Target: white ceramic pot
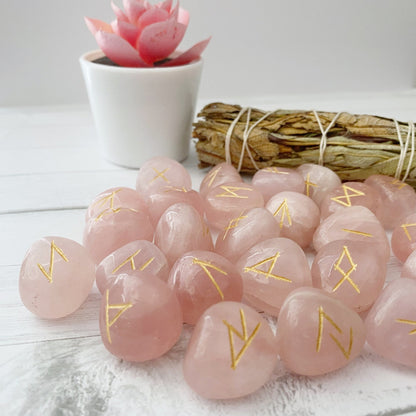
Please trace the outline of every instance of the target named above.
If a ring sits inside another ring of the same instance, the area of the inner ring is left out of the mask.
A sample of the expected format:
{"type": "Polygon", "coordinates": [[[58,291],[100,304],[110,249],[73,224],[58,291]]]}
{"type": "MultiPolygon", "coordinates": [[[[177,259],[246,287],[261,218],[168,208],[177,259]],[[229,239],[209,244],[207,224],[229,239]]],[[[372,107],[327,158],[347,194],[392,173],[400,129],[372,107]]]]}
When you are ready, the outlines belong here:
{"type": "Polygon", "coordinates": [[[201,59],[193,63],[181,66],[161,68],[129,68],[112,66],[91,62],[104,56],[100,49],[85,54],[79,58],[86,85],[93,116],[104,157],[115,164],[132,168],[138,168],[148,159],[155,156],[166,156],[181,162],[188,156],[192,125],[194,117],[197,95],[203,64],[201,59]]]}

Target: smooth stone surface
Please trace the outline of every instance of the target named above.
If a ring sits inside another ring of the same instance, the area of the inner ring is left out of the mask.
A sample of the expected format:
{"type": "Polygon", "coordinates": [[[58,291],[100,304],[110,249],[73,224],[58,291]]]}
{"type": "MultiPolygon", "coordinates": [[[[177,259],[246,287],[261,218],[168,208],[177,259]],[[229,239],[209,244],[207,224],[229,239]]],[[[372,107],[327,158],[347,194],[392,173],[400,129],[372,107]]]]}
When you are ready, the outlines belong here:
{"type": "Polygon", "coordinates": [[[242,182],[242,178],[235,167],[228,163],[224,162],[217,165],[210,170],[205,176],[200,185],[200,189],[199,191],[202,197],[206,196],[210,189],[226,183],[233,183],[242,182]]]}
{"type": "Polygon", "coordinates": [[[113,284],[118,274],[141,275],[144,270],[162,280],[167,281],[169,273],[169,270],[166,257],[158,247],[150,241],[144,240],[137,240],[129,243],[121,247],[103,259],[96,269],[96,284],[101,294],[113,284]]]}
{"type": "Polygon", "coordinates": [[[210,307],[201,317],[194,330],[188,346],[183,364],[184,377],[189,386],[200,395],[209,399],[229,399],[245,396],[257,390],[265,384],[270,378],[277,362],[277,356],[276,339],[268,323],[253,309],[246,305],[235,302],[220,302],[210,307]]]}
{"type": "Polygon", "coordinates": [[[77,310],[85,300],[90,292],[95,279],[95,265],[88,255],[84,247],[72,240],[65,238],[64,237],[45,237],[34,242],[26,254],[20,270],[19,283],[19,289],[21,300],[27,309],[41,318],[54,319],[66,316],[77,310]]]}
{"type": "Polygon", "coordinates": [[[402,219],[401,223],[394,228],[391,239],[391,247],[394,254],[401,262],[405,262],[408,257],[416,248],[416,211],[402,219]]]}
{"type": "Polygon", "coordinates": [[[218,235],[215,246],[215,251],[234,263],[239,259],[242,254],[254,245],[264,240],[280,236],[280,229],[273,216],[266,208],[253,208],[253,209],[241,212],[239,216],[232,219],[224,229],[218,235]]]}
{"type": "Polygon", "coordinates": [[[174,293],[166,283],[143,271],[141,276],[133,276],[126,274],[121,274],[110,288],[106,290],[101,299],[100,318],[100,329],[101,337],[105,347],[114,355],[127,361],[142,362],[157,358],[169,351],[178,340],[182,330],[182,312],[178,301],[174,293]]]}
{"type": "Polygon", "coordinates": [[[314,376],[328,373],[348,365],[353,359],[359,355],[365,342],[365,325],[357,313],[346,306],[340,301],[329,296],[319,289],[313,288],[301,288],[294,291],[288,296],[283,305],[278,320],[278,329],[277,338],[280,358],[289,370],[301,375],[314,376]]]}
{"type": "Polygon", "coordinates": [[[332,241],[345,239],[355,241],[363,241],[367,243],[376,244],[379,248],[380,252],[384,254],[385,262],[390,258],[390,246],[384,228],[374,214],[367,208],[360,206],[355,206],[335,213],[326,218],[317,228],[313,237],[313,246],[317,252],[325,245],[332,241]]]}
{"type": "Polygon", "coordinates": [[[365,184],[373,187],[379,194],[381,201],[376,211],[376,215],[385,229],[392,229],[400,224],[403,218],[416,211],[416,194],[413,188],[409,185],[395,178],[383,175],[372,175],[365,180],[365,184]]]}
{"type": "Polygon", "coordinates": [[[413,251],[407,258],[402,267],[401,272],[401,277],[403,278],[416,279],[416,251],[413,251]]]}
{"type": "Polygon", "coordinates": [[[199,214],[194,207],[184,203],[178,203],[169,207],[162,215],[157,225],[155,233],[154,242],[161,250],[165,255],[170,266],[180,257],[188,251],[197,250],[202,250],[213,251],[214,247],[210,231],[205,221],[199,214]]]}
{"type": "Polygon", "coordinates": [[[206,201],[205,210],[208,223],[214,228],[220,230],[226,228],[229,223],[233,218],[237,218],[242,211],[258,207],[264,207],[264,200],[262,194],[251,185],[241,182],[235,182],[231,183],[223,184],[211,189],[206,196],[206,201]]]}
{"type": "Polygon", "coordinates": [[[341,181],[337,174],[330,169],[320,165],[307,163],[298,167],[297,170],[302,176],[305,182],[305,194],[311,198],[319,207],[323,198],[333,189],[341,185],[341,181]]]}
{"type": "Polygon", "coordinates": [[[169,276],[168,285],[173,289],[177,296],[182,308],[184,322],[194,326],[200,317],[207,308],[216,303],[223,301],[232,301],[241,302],[243,291],[243,284],[241,276],[235,266],[228,260],[219,254],[208,251],[192,251],[186,253],[176,261],[170,272],[169,276]]]}
{"type": "Polygon", "coordinates": [[[312,286],[311,274],[308,262],[302,249],[294,242],[286,238],[274,238],[257,243],[241,256],[236,265],[243,279],[243,300],[257,309],[257,310],[266,312],[271,315],[278,316],[281,307],[285,299],[290,292],[295,289],[302,286],[312,286]]]}
{"type": "Polygon", "coordinates": [[[285,191],[290,191],[304,193],[305,189],[305,183],[302,175],[293,169],[280,167],[270,167],[259,170],[255,173],[252,179],[252,185],[262,193],[265,203],[275,194],[285,191]]]}
{"type": "Polygon", "coordinates": [[[315,256],[311,269],[313,286],[322,289],[331,296],[339,300],[352,309],[359,313],[370,308],[382,291],[386,276],[387,266],[383,255],[372,245],[362,241],[340,240],[336,240],[322,247],[315,256]]]}
{"type": "Polygon", "coordinates": [[[386,358],[393,361],[416,369],[416,280],[401,278],[389,283],[371,309],[366,319],[367,341],[377,353],[386,358]]]}
{"type": "Polygon", "coordinates": [[[374,213],[375,213],[379,203],[379,196],[377,191],[370,186],[359,182],[345,182],[345,183],[335,188],[326,195],[323,199],[320,206],[321,214],[321,218],[326,218],[337,211],[353,206],[364,206],[374,213]]]}
{"type": "Polygon", "coordinates": [[[280,228],[280,236],[291,239],[304,248],[308,247],[312,241],[314,233],[320,222],[320,210],[313,200],[305,195],[297,192],[286,191],[278,193],[270,198],[266,205],[266,209],[272,213],[280,228]]]}

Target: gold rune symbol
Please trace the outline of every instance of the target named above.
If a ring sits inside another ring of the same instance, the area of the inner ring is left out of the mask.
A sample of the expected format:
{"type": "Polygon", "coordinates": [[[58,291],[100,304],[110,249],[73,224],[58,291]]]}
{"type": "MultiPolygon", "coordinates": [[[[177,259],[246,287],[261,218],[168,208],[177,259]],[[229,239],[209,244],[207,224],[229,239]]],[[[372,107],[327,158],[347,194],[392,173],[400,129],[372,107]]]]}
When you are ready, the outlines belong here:
{"type": "Polygon", "coordinates": [[[165,175],[165,173],[170,169],[168,168],[163,169],[165,170],[160,171],[157,169],[153,167],[152,168],[156,174],[156,176],[148,183],[151,183],[160,178],[167,183],[169,183],[170,182],[168,178],[165,175]]]}
{"type": "MultiPolygon", "coordinates": [[[[136,266],[134,258],[141,252],[141,249],[138,249],[137,251],[130,256],[112,271],[112,274],[116,273],[116,272],[129,262],[132,270],[136,270],[136,266]]],[[[141,266],[139,270],[142,271],[146,268],[151,264],[155,257],[152,257],[146,262],[141,266]]]]}
{"type": "Polygon", "coordinates": [[[344,191],[344,195],[343,195],[336,197],[330,199],[342,205],[348,207],[352,207],[351,198],[359,196],[365,196],[365,193],[345,185],[342,185],[343,191],[344,191]],[[351,193],[348,192],[350,191],[351,193]]]}
{"type": "Polygon", "coordinates": [[[278,257],[281,255],[277,251],[275,255],[265,259],[251,266],[247,267],[244,268],[244,272],[250,272],[250,271],[266,276],[267,280],[270,276],[271,277],[277,280],[280,280],[291,283],[292,281],[288,278],[277,275],[273,273],[272,273],[278,257]],[[257,268],[260,266],[270,262],[270,265],[267,271],[257,268]]]}
{"type": "Polygon", "coordinates": [[[287,198],[286,197],[274,213],[273,216],[275,217],[280,214],[280,220],[279,224],[280,228],[283,228],[285,217],[289,226],[292,226],[292,222],[287,202],[287,198]]]}
{"type": "Polygon", "coordinates": [[[45,269],[40,263],[37,264],[39,268],[46,278],[48,279],[49,283],[53,283],[53,277],[54,261],[55,251],[58,253],[65,262],[69,262],[69,261],[61,249],[55,244],[53,240],[51,242],[50,258],[49,269],[47,272],[45,269]]]}
{"type": "Polygon", "coordinates": [[[221,167],[218,167],[212,170],[208,173],[207,178],[209,181],[207,186],[208,186],[209,189],[212,185],[216,177],[221,169],[221,167]]]}
{"type": "Polygon", "coordinates": [[[224,300],[224,295],[222,291],[209,269],[210,268],[224,275],[228,275],[228,273],[216,266],[209,262],[194,258],[193,260],[193,264],[197,264],[198,265],[202,268],[213,284],[218,292],[222,300],[224,300]]]}
{"type": "Polygon", "coordinates": [[[176,191],[179,192],[187,193],[189,191],[184,186],[180,187],[168,186],[166,186],[164,192],[176,191]]]}
{"type": "Polygon", "coordinates": [[[112,213],[117,213],[121,211],[122,210],[129,210],[133,212],[138,212],[138,211],[132,208],[126,208],[122,207],[114,208],[114,199],[116,194],[122,190],[123,189],[117,189],[110,194],[102,198],[95,203],[94,206],[97,205],[100,207],[104,207],[107,203],[109,206],[99,213],[95,219],[97,221],[106,215],[108,215],[112,213]]]}
{"type": "Polygon", "coordinates": [[[373,235],[369,233],[362,232],[358,230],[342,229],[342,231],[349,233],[360,235],[371,238],[373,237],[373,235]]]}
{"type": "Polygon", "coordinates": [[[111,326],[115,323],[126,310],[133,306],[133,304],[132,303],[120,304],[116,304],[110,305],[109,302],[109,291],[107,288],[106,293],[106,301],[105,316],[106,324],[107,338],[110,344],[112,343],[110,331],[111,326]],[[110,322],[109,314],[109,310],[114,310],[112,309],[118,310],[117,314],[115,315],[111,321],[110,322]]]}
{"type": "Polygon", "coordinates": [[[288,175],[290,173],[288,172],[281,171],[276,167],[267,167],[269,168],[265,168],[264,171],[273,173],[280,174],[288,175]]]}
{"type": "Polygon", "coordinates": [[[240,309],[240,317],[242,329],[243,332],[241,333],[233,326],[225,320],[223,320],[224,325],[226,325],[228,329],[228,333],[230,346],[231,358],[231,369],[235,370],[240,360],[248,348],[255,337],[261,325],[260,321],[254,329],[249,337],[247,333],[247,328],[246,321],[243,309],[240,309]],[[233,333],[239,337],[244,343],[237,355],[235,349],[233,333]]]}
{"type": "MultiPolygon", "coordinates": [[[[335,329],[341,335],[343,331],[340,328],[333,320],[330,316],[325,313],[321,305],[319,308],[319,317],[318,334],[316,348],[316,352],[319,352],[321,347],[322,342],[323,330],[324,319],[326,319],[335,329]]],[[[348,350],[345,349],[337,338],[331,333],[330,336],[342,353],[347,360],[349,359],[351,352],[353,344],[353,330],[350,326],[350,332],[348,350]]]]}
{"type": "Polygon", "coordinates": [[[318,185],[310,181],[310,173],[308,173],[306,177],[305,183],[306,187],[306,194],[309,198],[310,196],[310,187],[314,187],[317,188],[318,186],[318,185]]]}
{"type": "MultiPolygon", "coordinates": [[[[414,325],[416,326],[416,321],[404,319],[396,319],[396,322],[405,324],[414,325]]],[[[416,334],[416,328],[412,330],[407,334],[410,335],[416,334]]]]}
{"type": "Polygon", "coordinates": [[[231,219],[228,225],[224,230],[225,232],[223,236],[223,240],[225,240],[229,230],[230,230],[237,227],[239,223],[240,220],[247,218],[247,216],[241,215],[245,212],[243,210],[237,218],[235,218],[231,219]]]}
{"type": "Polygon", "coordinates": [[[334,287],[332,291],[334,292],[347,280],[356,291],[360,294],[360,291],[357,285],[350,276],[353,271],[355,271],[358,265],[353,262],[352,258],[347,246],[343,246],[343,250],[337,261],[334,266],[335,271],[336,270],[343,276],[334,287]],[[346,256],[348,260],[351,267],[348,271],[344,271],[341,266],[341,264],[345,256],[346,256]]]}
{"type": "Polygon", "coordinates": [[[413,224],[402,224],[401,227],[404,231],[409,241],[412,241],[412,238],[409,232],[408,227],[412,227],[416,226],[416,223],[411,223],[413,224]]]}
{"type": "Polygon", "coordinates": [[[224,185],[220,186],[220,188],[226,192],[219,194],[215,195],[218,197],[226,197],[233,198],[246,199],[249,197],[246,195],[240,195],[237,193],[239,190],[243,190],[252,191],[252,188],[234,186],[224,185]]]}

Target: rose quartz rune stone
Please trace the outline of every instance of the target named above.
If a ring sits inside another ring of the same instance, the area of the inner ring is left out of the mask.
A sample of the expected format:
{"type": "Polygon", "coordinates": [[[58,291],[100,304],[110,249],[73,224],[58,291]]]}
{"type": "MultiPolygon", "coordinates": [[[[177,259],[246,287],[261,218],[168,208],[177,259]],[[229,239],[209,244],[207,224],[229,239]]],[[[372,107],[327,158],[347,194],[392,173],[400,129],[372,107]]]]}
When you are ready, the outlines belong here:
{"type": "Polygon", "coordinates": [[[224,162],[217,165],[210,170],[205,176],[200,185],[200,193],[202,197],[206,196],[210,189],[223,184],[229,183],[233,183],[242,182],[242,179],[237,170],[234,166],[228,163],[224,162]]]}
{"type": "Polygon", "coordinates": [[[404,217],[405,217],[416,211],[416,194],[413,188],[409,185],[397,179],[383,175],[372,175],[365,180],[365,184],[371,186],[378,191],[380,198],[380,203],[376,211],[376,215],[383,226],[387,229],[392,229],[400,224],[404,217]]]}
{"type": "Polygon", "coordinates": [[[120,274],[112,286],[106,289],[101,299],[100,318],[100,327],[101,337],[105,347],[115,356],[128,361],[143,362],[157,358],[166,353],[179,339],[182,329],[182,314],[180,306],[175,294],[163,281],[143,271],[141,276],[133,276],[126,274],[120,274]]]}
{"type": "Polygon", "coordinates": [[[262,194],[251,185],[241,182],[235,182],[231,183],[223,184],[211,189],[206,196],[206,202],[205,209],[207,221],[213,228],[220,229],[226,228],[229,223],[233,218],[237,218],[242,211],[257,207],[264,207],[264,202],[262,194]]]}
{"type": "Polygon", "coordinates": [[[314,233],[320,222],[320,212],[318,207],[312,199],[303,194],[296,192],[285,191],[275,195],[270,199],[266,205],[266,209],[272,213],[280,229],[280,236],[291,239],[304,248],[308,247],[312,241],[314,233]]]}
{"type": "Polygon", "coordinates": [[[374,213],[375,213],[379,203],[379,196],[377,191],[370,186],[359,182],[345,182],[345,183],[335,188],[326,195],[323,199],[320,206],[321,213],[321,217],[325,218],[337,211],[353,206],[364,206],[374,213]]]}
{"type": "Polygon", "coordinates": [[[145,162],[138,172],[136,183],[136,189],[146,202],[148,198],[151,194],[159,192],[167,186],[178,188],[184,188],[188,190],[192,189],[192,181],[189,173],[183,165],[172,159],[165,157],[154,157],[145,162]]]}
{"type": "Polygon", "coordinates": [[[396,362],[416,369],[416,280],[403,278],[400,278],[389,283],[371,309],[365,321],[367,333],[367,340],[370,345],[377,353],[386,358],[396,362]]]}
{"type": "Polygon", "coordinates": [[[194,330],[188,346],[183,364],[184,377],[189,386],[200,395],[209,399],[229,399],[245,396],[257,390],[265,384],[270,378],[277,362],[277,353],[275,337],[270,327],[260,314],[248,306],[235,302],[220,302],[207,309],[198,322],[194,330]]]}
{"type": "Polygon", "coordinates": [[[162,215],[156,227],[154,242],[161,250],[165,255],[170,266],[181,256],[189,251],[196,250],[202,250],[213,251],[213,243],[211,234],[205,221],[193,207],[184,203],[178,203],[169,207],[162,215]]]}
{"type": "Polygon", "coordinates": [[[404,278],[416,279],[416,250],[409,255],[404,263],[402,268],[401,271],[401,277],[404,278]]]}
{"type": "Polygon", "coordinates": [[[255,173],[252,179],[252,185],[262,193],[265,203],[274,195],[280,192],[289,191],[304,193],[305,187],[305,183],[302,175],[293,169],[280,167],[269,167],[260,170],[255,173]]]}
{"type": "Polygon", "coordinates": [[[306,257],[302,249],[294,242],[286,238],[273,238],[259,243],[250,248],[247,252],[242,255],[236,265],[243,279],[243,300],[260,311],[264,311],[277,317],[280,309],[285,299],[290,292],[295,289],[302,286],[312,286],[311,273],[306,257]]]}
{"type": "Polygon", "coordinates": [[[313,286],[322,289],[333,297],[340,300],[346,305],[357,312],[361,312],[366,310],[371,307],[382,290],[385,281],[387,268],[386,262],[383,254],[372,245],[363,241],[337,240],[331,242],[320,249],[314,259],[311,270],[312,276],[313,286]]]}
{"type": "Polygon", "coordinates": [[[416,248],[416,211],[402,219],[401,223],[394,228],[391,239],[391,244],[392,250],[394,254],[401,262],[405,262],[408,257],[416,248]]]}
{"type": "Polygon", "coordinates": [[[360,206],[355,206],[337,212],[331,215],[322,222],[316,230],[313,239],[313,246],[317,252],[325,245],[334,240],[344,240],[344,239],[357,241],[357,240],[372,244],[376,244],[381,253],[383,253],[386,262],[390,257],[390,246],[385,232],[382,226],[376,217],[368,208],[360,206]]]}
{"type": "Polygon", "coordinates": [[[121,247],[103,259],[96,269],[96,284],[101,294],[114,282],[119,274],[140,275],[145,271],[165,281],[168,279],[169,271],[166,257],[156,245],[149,241],[145,240],[137,240],[129,243],[121,247]]]}
{"type": "Polygon", "coordinates": [[[241,302],[243,291],[243,284],[241,276],[234,265],[230,261],[218,254],[207,251],[198,250],[189,252],[185,254],[177,260],[172,268],[169,276],[168,285],[173,289],[177,296],[182,308],[184,322],[194,326],[200,317],[207,308],[216,303],[223,301],[234,301],[241,302]]]}
{"type": "Polygon", "coordinates": [[[240,258],[241,254],[245,252],[254,245],[264,240],[272,238],[278,237],[280,233],[280,229],[273,216],[266,208],[254,208],[247,211],[242,211],[238,217],[233,218],[223,230],[219,233],[215,246],[215,251],[234,263],[240,258]]]}
{"type": "Polygon", "coordinates": [[[19,284],[19,292],[23,303],[28,310],[41,318],[52,319],[60,318],[69,315],[78,309],[88,296],[95,280],[95,265],[88,255],[84,247],[72,240],[61,237],[45,237],[34,242],[24,258],[20,271],[19,284]]]}
{"type": "Polygon", "coordinates": [[[349,308],[340,301],[329,296],[319,289],[313,288],[301,288],[292,292],[287,298],[282,306],[278,320],[278,329],[277,338],[280,357],[289,370],[302,375],[313,376],[328,373],[348,365],[361,351],[365,341],[365,328],[363,322],[357,313],[349,308]]]}
{"type": "Polygon", "coordinates": [[[309,164],[304,164],[298,167],[297,170],[302,176],[305,182],[305,194],[311,198],[319,207],[325,195],[333,189],[341,185],[341,181],[337,174],[330,169],[320,165],[307,163],[309,164]]]}

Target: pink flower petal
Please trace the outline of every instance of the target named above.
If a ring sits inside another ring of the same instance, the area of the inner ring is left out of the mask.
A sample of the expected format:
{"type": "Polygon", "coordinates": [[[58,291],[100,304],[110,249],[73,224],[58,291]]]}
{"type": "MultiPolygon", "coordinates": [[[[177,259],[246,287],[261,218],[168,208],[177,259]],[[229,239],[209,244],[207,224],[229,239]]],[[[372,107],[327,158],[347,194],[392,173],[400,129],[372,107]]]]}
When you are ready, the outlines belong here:
{"type": "Polygon", "coordinates": [[[186,26],[188,25],[190,16],[188,11],[184,9],[180,8],[179,7],[178,18],[178,22],[183,24],[186,26]]]}
{"type": "Polygon", "coordinates": [[[123,0],[123,5],[126,12],[128,18],[131,23],[136,24],[139,18],[146,10],[148,6],[149,5],[146,5],[144,1],[138,0],[123,0]]]}
{"type": "Polygon", "coordinates": [[[158,7],[165,10],[169,13],[170,13],[172,6],[172,0],[166,0],[164,1],[157,4],[156,3],[156,7],[158,7]]]}
{"type": "Polygon", "coordinates": [[[136,50],[125,40],[115,34],[102,31],[98,31],[95,36],[97,43],[106,56],[111,60],[117,64],[124,67],[148,67],[149,65],[142,60],[136,50]]]}
{"type": "Polygon", "coordinates": [[[210,37],[196,44],[183,53],[177,57],[170,60],[162,64],[163,67],[184,65],[189,63],[199,58],[202,53],[210,41],[211,37],[210,37]]]}
{"type": "Polygon", "coordinates": [[[159,22],[166,21],[169,17],[169,13],[165,10],[157,8],[151,8],[143,13],[138,20],[137,24],[140,28],[140,30],[143,30],[143,28],[152,24],[159,22]]]}
{"type": "Polygon", "coordinates": [[[115,33],[117,34],[127,41],[134,47],[135,47],[137,39],[139,32],[138,28],[134,25],[128,22],[117,20],[114,28],[115,33]]]}
{"type": "Polygon", "coordinates": [[[118,20],[120,20],[128,22],[128,18],[122,10],[113,2],[111,2],[111,5],[112,9],[116,16],[118,20]]]}
{"type": "Polygon", "coordinates": [[[113,33],[113,30],[110,24],[107,23],[97,19],[87,18],[89,17],[84,17],[84,19],[88,28],[94,36],[98,31],[105,31],[103,32],[113,33]]]}

